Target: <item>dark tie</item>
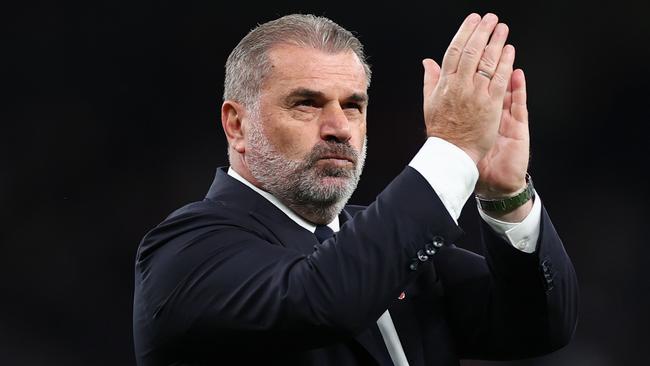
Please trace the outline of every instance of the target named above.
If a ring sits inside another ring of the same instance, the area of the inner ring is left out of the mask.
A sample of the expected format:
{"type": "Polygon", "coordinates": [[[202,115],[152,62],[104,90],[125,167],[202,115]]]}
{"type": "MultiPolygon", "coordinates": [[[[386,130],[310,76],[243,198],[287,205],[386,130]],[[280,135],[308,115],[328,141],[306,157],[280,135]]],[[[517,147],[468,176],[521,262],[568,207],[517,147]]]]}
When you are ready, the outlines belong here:
{"type": "Polygon", "coordinates": [[[325,225],[318,225],[316,228],[314,233],[319,242],[319,243],[323,243],[326,240],[330,238],[334,235],[334,231],[329,227],[325,225]]]}

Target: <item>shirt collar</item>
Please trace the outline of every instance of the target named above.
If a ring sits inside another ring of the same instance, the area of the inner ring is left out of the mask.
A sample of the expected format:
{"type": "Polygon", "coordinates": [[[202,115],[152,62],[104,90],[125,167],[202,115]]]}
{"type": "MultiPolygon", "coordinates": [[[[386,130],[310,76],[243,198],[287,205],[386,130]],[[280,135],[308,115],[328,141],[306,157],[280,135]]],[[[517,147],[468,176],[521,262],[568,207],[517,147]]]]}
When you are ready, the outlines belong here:
{"type": "MultiPolygon", "coordinates": [[[[281,201],[271,194],[255,186],[240,175],[230,167],[228,169],[228,175],[234,178],[247,186],[259,194],[273,204],[296,223],[310,232],[315,233],[316,225],[306,220],[297,214],[284,204],[281,201]]],[[[340,228],[338,214],[331,223],[327,224],[334,232],[338,232],[340,228]]]]}

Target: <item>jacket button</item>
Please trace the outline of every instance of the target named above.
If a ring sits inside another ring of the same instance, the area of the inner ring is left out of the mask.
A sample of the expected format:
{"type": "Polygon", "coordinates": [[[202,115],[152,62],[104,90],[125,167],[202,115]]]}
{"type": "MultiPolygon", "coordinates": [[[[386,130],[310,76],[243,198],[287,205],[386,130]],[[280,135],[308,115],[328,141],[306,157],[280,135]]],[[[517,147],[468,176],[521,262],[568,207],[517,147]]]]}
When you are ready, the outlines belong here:
{"type": "Polygon", "coordinates": [[[444,244],[444,238],[440,236],[434,236],[432,242],[433,246],[437,248],[441,248],[444,244]]]}
{"type": "Polygon", "coordinates": [[[546,280],[546,291],[548,292],[552,290],[553,290],[554,286],[554,282],[552,278],[546,280]]]}

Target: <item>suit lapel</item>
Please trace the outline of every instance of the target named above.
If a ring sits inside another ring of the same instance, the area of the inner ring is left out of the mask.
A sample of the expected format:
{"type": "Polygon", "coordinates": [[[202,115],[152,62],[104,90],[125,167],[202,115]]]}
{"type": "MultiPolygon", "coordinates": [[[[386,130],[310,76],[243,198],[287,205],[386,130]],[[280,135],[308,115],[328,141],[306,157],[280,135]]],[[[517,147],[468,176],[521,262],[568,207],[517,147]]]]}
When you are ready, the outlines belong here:
{"type": "Polygon", "coordinates": [[[354,338],[363,347],[377,362],[380,365],[392,366],[393,363],[382,336],[376,323],[375,323],[354,338]]]}
{"type": "MultiPolygon", "coordinates": [[[[433,295],[433,290],[429,285],[437,282],[437,277],[434,266],[430,265],[426,270],[422,272],[416,281],[412,283],[404,292],[404,298],[400,300],[396,299],[391,305],[389,309],[397,333],[410,366],[421,365],[425,364],[424,347],[422,343],[421,332],[422,324],[417,320],[418,314],[421,315],[416,302],[420,301],[430,302],[426,298],[433,295]]],[[[427,307],[426,312],[432,312],[437,311],[437,309],[427,307]]],[[[426,316],[432,316],[435,314],[430,314],[426,316]]]]}
{"type": "MultiPolygon", "coordinates": [[[[375,359],[379,365],[393,366],[393,363],[377,324],[373,323],[370,327],[354,338],[367,350],[375,359]]],[[[349,221],[352,219],[352,215],[358,211],[360,207],[356,207],[348,209],[344,209],[339,216],[339,220],[341,228],[349,221]]]]}
{"type": "Polygon", "coordinates": [[[416,310],[413,303],[412,294],[407,289],[405,292],[405,298],[401,300],[396,300],[389,309],[396,331],[405,354],[410,366],[421,365],[425,363],[422,345],[418,335],[420,334],[420,326],[415,318],[416,310]]]}
{"type": "Polygon", "coordinates": [[[318,242],[313,234],[296,223],[271,202],[247,186],[228,175],[226,168],[219,168],[205,199],[219,202],[226,205],[236,201],[236,207],[232,207],[233,210],[242,210],[248,213],[261,226],[257,228],[250,228],[265,236],[273,244],[280,245],[307,255],[313,252],[313,248],[318,242]]]}

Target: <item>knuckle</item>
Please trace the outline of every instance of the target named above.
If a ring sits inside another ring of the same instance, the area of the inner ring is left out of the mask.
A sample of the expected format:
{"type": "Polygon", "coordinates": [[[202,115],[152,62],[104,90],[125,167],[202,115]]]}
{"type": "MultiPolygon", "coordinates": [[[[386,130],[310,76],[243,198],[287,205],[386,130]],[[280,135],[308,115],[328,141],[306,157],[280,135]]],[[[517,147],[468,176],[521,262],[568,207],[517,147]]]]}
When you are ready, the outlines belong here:
{"type": "Polygon", "coordinates": [[[498,86],[504,86],[506,85],[508,80],[505,78],[503,74],[497,73],[493,76],[492,81],[492,82],[498,86]]]}
{"type": "Polygon", "coordinates": [[[495,68],[496,68],[496,62],[494,58],[489,55],[483,54],[483,55],[480,60],[480,62],[481,66],[491,70],[495,68]]]}
{"type": "Polygon", "coordinates": [[[456,56],[460,55],[462,51],[458,44],[450,44],[450,45],[447,50],[447,55],[450,56],[456,56]]]}
{"type": "Polygon", "coordinates": [[[457,80],[448,80],[446,79],[444,83],[441,84],[441,94],[444,96],[454,96],[458,94],[460,88],[457,80]]]}
{"type": "Polygon", "coordinates": [[[491,105],[491,101],[489,97],[486,93],[482,92],[478,92],[473,95],[472,103],[475,109],[480,111],[484,111],[492,108],[491,105]]]}
{"type": "Polygon", "coordinates": [[[468,46],[464,48],[463,53],[468,56],[471,57],[478,57],[479,51],[476,47],[470,46],[468,46]]]}

